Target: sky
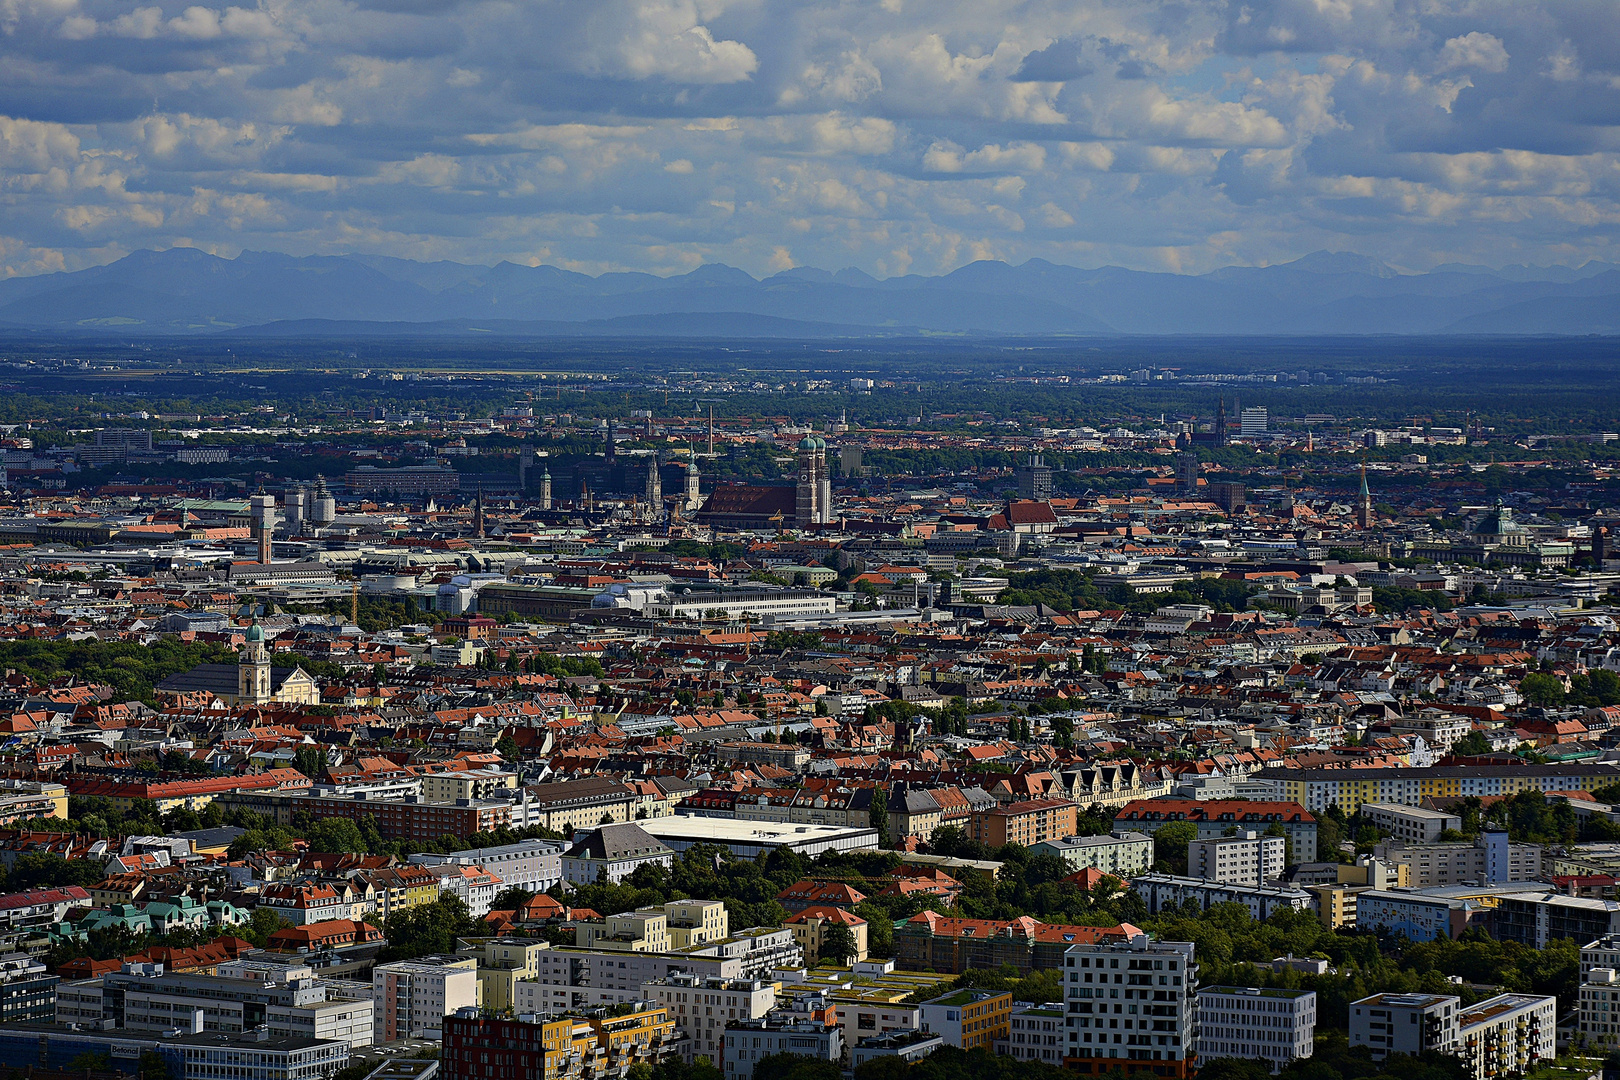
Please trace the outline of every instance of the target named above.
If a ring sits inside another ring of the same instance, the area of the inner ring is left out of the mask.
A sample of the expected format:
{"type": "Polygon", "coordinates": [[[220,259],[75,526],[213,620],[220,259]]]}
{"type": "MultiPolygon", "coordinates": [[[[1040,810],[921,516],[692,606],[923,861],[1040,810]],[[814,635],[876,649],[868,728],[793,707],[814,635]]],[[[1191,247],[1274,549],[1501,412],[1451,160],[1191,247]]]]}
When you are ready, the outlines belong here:
{"type": "Polygon", "coordinates": [[[1268,265],[1320,250],[1357,252],[1415,272],[1446,263],[1576,265],[1620,258],[1620,10],[1617,0],[274,0],[207,3],[172,0],[0,0],[0,277],[83,268],[144,248],[192,246],[229,257],[250,250],[556,265],[589,273],[634,269],[669,274],[720,261],[762,276],[795,266],[858,267],[877,276],[941,273],[981,258],[1203,273],[1226,265],[1268,265]]]}

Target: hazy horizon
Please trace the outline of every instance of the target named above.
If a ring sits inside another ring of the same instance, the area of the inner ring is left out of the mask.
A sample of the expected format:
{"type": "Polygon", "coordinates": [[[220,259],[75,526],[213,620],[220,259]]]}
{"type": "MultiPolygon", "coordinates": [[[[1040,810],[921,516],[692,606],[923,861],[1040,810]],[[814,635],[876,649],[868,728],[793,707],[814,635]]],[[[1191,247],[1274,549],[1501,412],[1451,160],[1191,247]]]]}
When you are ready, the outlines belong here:
{"type": "Polygon", "coordinates": [[[280,256],[290,259],[325,258],[369,259],[395,259],[427,265],[442,263],[469,268],[491,269],[504,264],[533,268],[548,267],[595,278],[617,273],[643,273],[662,278],[680,277],[707,268],[735,269],[761,282],[777,277],[806,273],[836,275],[852,272],[866,275],[880,282],[905,277],[943,277],[981,261],[1016,267],[1038,262],[1081,271],[1120,270],[1188,277],[1202,276],[1228,269],[1263,269],[1290,266],[1319,257],[1371,260],[1403,276],[1419,276],[1448,270],[1502,272],[1516,271],[1579,271],[1594,265],[1606,268],[1617,265],[1595,257],[1578,263],[1509,263],[1497,265],[1483,264],[1446,263],[1423,269],[1397,266],[1358,252],[1321,249],[1278,261],[1259,263],[1229,263],[1210,268],[1177,270],[1122,266],[1116,263],[1091,264],[1056,261],[1035,256],[1020,260],[987,259],[967,261],[936,273],[900,275],[871,274],[854,264],[836,267],[802,265],[759,273],[720,260],[680,269],[582,271],[543,261],[520,263],[510,260],[479,262],[456,259],[421,259],[364,251],[302,252],[242,248],[229,255],[193,245],[178,244],[163,248],[144,248],[122,253],[100,262],[68,270],[40,270],[32,274],[2,274],[0,280],[21,277],[35,277],[109,266],[131,256],[145,253],[160,254],[175,251],[196,251],[228,262],[254,255],[280,256]]]}

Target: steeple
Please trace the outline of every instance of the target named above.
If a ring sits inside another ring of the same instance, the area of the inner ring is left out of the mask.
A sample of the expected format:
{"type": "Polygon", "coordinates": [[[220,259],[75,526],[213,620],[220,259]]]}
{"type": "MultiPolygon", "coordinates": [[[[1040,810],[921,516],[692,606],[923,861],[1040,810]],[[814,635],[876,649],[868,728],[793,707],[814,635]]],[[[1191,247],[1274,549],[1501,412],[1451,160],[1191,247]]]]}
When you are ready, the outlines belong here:
{"type": "Polygon", "coordinates": [[[1360,473],[1360,489],[1355,513],[1357,527],[1362,530],[1371,529],[1373,521],[1373,510],[1370,492],[1367,481],[1365,460],[1362,462],[1360,473]]]}
{"type": "Polygon", "coordinates": [[[481,482],[476,488],[473,524],[475,533],[478,538],[484,538],[486,529],[485,514],[485,507],[481,482]]]}
{"type": "Polygon", "coordinates": [[[262,704],[269,701],[272,695],[270,654],[265,644],[263,630],[255,616],[246,634],[244,644],[239,652],[238,669],[238,703],[249,704],[262,704]]]}
{"type": "Polygon", "coordinates": [[[553,501],[552,478],[547,465],[541,477],[539,493],[540,509],[545,510],[551,510],[553,501]]]}
{"type": "Polygon", "coordinates": [[[663,512],[663,499],[658,461],[656,454],[649,461],[648,472],[645,487],[645,494],[650,514],[656,519],[663,512]]]}
{"type": "Polygon", "coordinates": [[[1226,425],[1227,417],[1223,395],[1219,401],[1214,428],[1214,442],[1219,448],[1227,445],[1226,425]]]}

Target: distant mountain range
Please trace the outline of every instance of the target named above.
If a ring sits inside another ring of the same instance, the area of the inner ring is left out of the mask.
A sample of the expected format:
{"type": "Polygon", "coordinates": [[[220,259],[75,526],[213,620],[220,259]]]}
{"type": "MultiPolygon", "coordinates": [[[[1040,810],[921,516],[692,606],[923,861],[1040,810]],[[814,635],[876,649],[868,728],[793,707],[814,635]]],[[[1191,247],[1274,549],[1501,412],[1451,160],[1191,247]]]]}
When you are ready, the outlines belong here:
{"type": "Polygon", "coordinates": [[[595,277],[546,266],[423,263],[377,256],[298,257],[249,251],[229,260],[182,248],[137,252],[104,267],[0,281],[0,330],[104,333],[133,336],[239,333],[285,336],[436,335],[840,338],[929,334],[974,335],[1190,334],[1195,335],[1620,335],[1620,266],[1593,262],[1579,268],[1446,265],[1426,274],[1403,274],[1364,256],[1318,252],[1291,263],[1262,268],[1231,267],[1196,276],[1105,268],[1085,270],[1032,259],[1022,265],[979,261],[939,277],[911,276],[879,280],[857,270],[794,269],[760,280],[732,267],[710,264],[678,277],[618,272],[595,277]]]}

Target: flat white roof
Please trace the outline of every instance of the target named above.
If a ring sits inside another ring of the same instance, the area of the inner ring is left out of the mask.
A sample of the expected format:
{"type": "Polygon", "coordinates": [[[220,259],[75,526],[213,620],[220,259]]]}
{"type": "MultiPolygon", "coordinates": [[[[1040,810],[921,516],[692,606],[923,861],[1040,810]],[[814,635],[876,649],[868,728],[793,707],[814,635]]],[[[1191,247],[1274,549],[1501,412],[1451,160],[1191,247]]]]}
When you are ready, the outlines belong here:
{"type": "Polygon", "coordinates": [[[711,844],[726,847],[735,855],[752,858],[780,848],[788,848],[808,857],[813,857],[827,851],[848,851],[877,849],[880,837],[877,831],[869,827],[814,825],[678,815],[637,821],[648,833],[677,852],[683,852],[698,844],[711,844]]]}
{"type": "Polygon", "coordinates": [[[756,843],[768,846],[820,842],[871,837],[871,846],[876,847],[877,831],[868,827],[836,826],[712,818],[677,814],[671,816],[639,820],[634,823],[649,834],[662,840],[671,838],[710,843],[756,843]]]}

